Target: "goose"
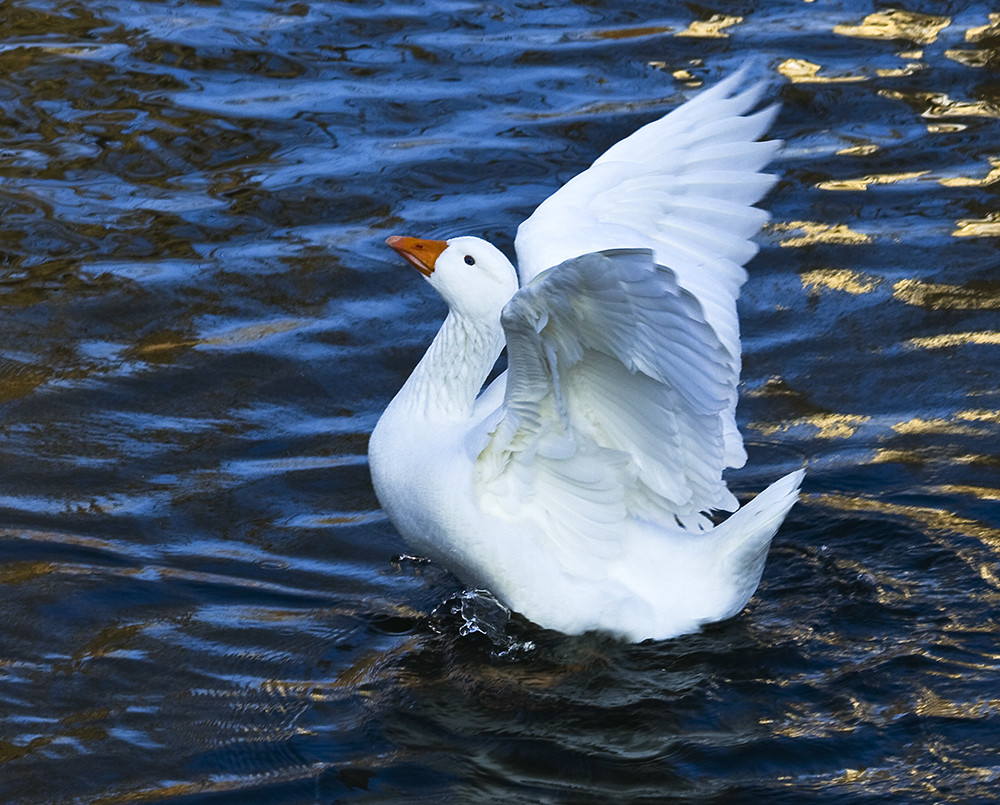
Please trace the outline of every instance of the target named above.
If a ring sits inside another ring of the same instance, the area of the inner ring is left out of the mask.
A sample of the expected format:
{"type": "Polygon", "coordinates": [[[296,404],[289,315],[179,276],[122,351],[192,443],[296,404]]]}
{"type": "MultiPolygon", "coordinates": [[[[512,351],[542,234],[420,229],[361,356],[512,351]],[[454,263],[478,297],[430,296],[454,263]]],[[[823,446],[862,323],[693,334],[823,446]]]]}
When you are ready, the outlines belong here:
{"type": "Polygon", "coordinates": [[[754,205],[776,180],[761,172],[781,143],[760,140],[778,112],[775,105],[756,112],[765,84],[748,82],[744,68],[617,143],[543,202],[516,230],[517,269],[499,249],[479,237],[462,236],[441,240],[392,235],[386,243],[421,273],[448,305],[448,315],[420,361],[381,415],[370,437],[369,462],[374,490],[387,517],[414,551],[446,567],[466,585],[487,590],[505,605],[539,626],[572,635],[598,631],[631,642],[672,639],[742,612],[759,584],[772,538],[797,499],[804,470],[789,472],[741,507],[723,479],[724,469],[742,467],[747,457],[735,417],[740,367],[740,343],[736,299],[747,275],[743,265],[757,252],[752,238],[769,216],[754,205]],[[507,349],[507,369],[487,385],[502,350],[507,349]]]}

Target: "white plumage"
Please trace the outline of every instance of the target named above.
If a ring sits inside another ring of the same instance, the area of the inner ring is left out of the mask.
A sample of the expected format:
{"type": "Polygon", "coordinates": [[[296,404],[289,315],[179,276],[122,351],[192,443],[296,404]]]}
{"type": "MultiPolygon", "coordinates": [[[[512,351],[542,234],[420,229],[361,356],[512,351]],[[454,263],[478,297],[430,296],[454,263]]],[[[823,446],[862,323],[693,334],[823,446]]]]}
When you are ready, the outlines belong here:
{"type": "Polygon", "coordinates": [[[475,237],[435,241],[393,237],[388,243],[422,272],[449,304],[449,314],[430,348],[375,426],[369,450],[374,487],[384,508],[407,542],[540,625],[572,633],[601,629],[632,640],[673,637],[740,612],[759,583],[770,540],[798,496],[801,470],[779,480],[741,509],[721,478],[725,468],[741,466],[747,457],[735,421],[740,355],[736,298],[747,275],[741,265],[757,252],[751,240],[767,216],[753,205],[774,181],[760,172],[779,144],[759,141],[776,113],[773,107],[752,115],[763,86],[740,90],[740,72],[618,143],[541,205],[519,228],[515,243],[518,273],[498,249],[475,237]],[[509,369],[482,392],[481,388],[505,344],[509,369]],[[735,512],[718,526],[706,515],[714,510],[735,512]]]}

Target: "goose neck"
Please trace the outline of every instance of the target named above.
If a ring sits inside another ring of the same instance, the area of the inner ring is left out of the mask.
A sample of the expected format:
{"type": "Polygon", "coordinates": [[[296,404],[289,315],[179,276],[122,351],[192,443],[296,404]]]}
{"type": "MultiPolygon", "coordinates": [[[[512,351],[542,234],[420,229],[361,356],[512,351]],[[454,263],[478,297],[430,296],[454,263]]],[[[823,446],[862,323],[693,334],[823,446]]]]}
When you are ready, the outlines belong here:
{"type": "Polygon", "coordinates": [[[503,346],[503,333],[498,320],[494,325],[485,325],[451,311],[425,354],[398,396],[408,405],[416,409],[427,419],[462,419],[471,416],[474,403],[503,346]]]}

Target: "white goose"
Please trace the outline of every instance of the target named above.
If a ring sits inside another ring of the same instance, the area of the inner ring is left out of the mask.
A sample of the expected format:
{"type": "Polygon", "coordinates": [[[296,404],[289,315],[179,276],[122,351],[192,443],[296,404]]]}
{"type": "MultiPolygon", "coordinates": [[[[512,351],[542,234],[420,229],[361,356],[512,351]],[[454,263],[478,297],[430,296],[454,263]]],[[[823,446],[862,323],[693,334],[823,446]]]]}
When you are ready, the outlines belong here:
{"type": "Polygon", "coordinates": [[[778,480],[741,509],[723,481],[723,469],[741,466],[747,458],[735,422],[740,353],[736,298],[747,275],[741,265],[757,252],[751,238],[768,216],[752,206],[772,184],[774,178],[760,173],[780,144],[759,141],[777,112],[775,107],[749,115],[763,92],[761,84],[741,90],[742,70],[618,143],[548,199],[519,227],[515,244],[521,278],[500,250],[476,237],[458,237],[443,241],[390,237],[387,242],[422,273],[450,306],[446,320],[417,367],[382,415],[371,437],[369,455],[374,488],[388,516],[414,549],[442,563],[468,584],[484,588],[537,624],[574,634],[597,629],[634,641],[675,637],[742,611],[759,582],[771,539],[797,498],[802,470],[778,480]],[[509,368],[483,391],[483,384],[506,344],[509,368]],[[716,526],[706,514],[718,510],[735,512],[716,526]]]}

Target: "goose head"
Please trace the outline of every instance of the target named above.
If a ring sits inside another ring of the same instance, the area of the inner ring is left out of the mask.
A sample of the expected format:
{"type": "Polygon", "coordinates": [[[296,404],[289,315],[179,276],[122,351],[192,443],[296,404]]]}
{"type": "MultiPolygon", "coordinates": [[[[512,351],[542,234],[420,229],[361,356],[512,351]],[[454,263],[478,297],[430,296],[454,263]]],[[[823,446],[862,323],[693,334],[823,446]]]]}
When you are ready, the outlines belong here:
{"type": "Polygon", "coordinates": [[[393,236],[387,239],[387,244],[414,266],[438,292],[455,313],[483,323],[497,323],[502,309],[518,289],[517,275],[513,266],[500,250],[483,239],[467,236],[452,238],[445,241],[393,236]]]}

